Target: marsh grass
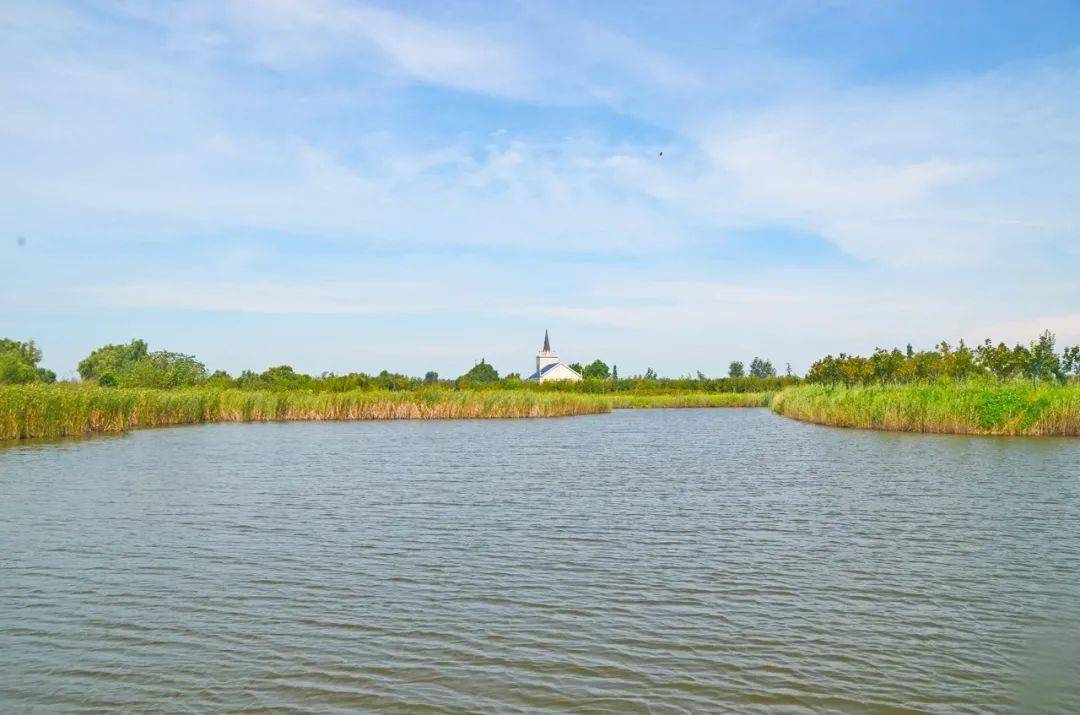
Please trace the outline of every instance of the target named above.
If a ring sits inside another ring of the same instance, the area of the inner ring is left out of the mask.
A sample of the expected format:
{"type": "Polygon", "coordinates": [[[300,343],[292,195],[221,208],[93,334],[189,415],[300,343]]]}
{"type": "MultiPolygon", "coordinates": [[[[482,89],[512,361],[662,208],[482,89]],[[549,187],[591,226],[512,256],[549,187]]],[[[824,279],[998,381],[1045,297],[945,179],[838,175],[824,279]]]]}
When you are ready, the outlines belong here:
{"type": "Polygon", "coordinates": [[[207,422],[261,422],[299,420],[474,419],[533,417],[557,417],[606,413],[614,409],[658,407],[765,407],[768,403],[768,393],[598,394],[520,390],[457,390],[433,389],[395,392],[359,389],[349,392],[284,392],[201,389],[179,390],[120,389],[81,385],[28,385],[0,387],[0,441],[41,439],[207,422]]]}
{"type": "Polygon", "coordinates": [[[1032,384],[1025,382],[1002,383],[974,381],[961,383],[871,386],[850,388],[808,385],[784,389],[773,396],[770,407],[779,414],[807,422],[833,426],[932,433],[1051,436],[1080,436],[1080,385],[1032,384]]]}
{"type": "Polygon", "coordinates": [[[0,387],[0,440],[51,438],[164,426],[216,422],[248,422],[304,420],[473,419],[496,418],[548,417],[608,412],[611,408],[609,400],[600,396],[573,394],[546,394],[517,391],[474,391],[424,390],[408,392],[358,391],[335,393],[283,392],[196,389],[184,390],[117,389],[78,385],[28,385],[0,387]]]}
{"type": "Polygon", "coordinates": [[[257,391],[205,389],[169,390],[105,388],[87,385],[56,384],[0,387],[0,441],[36,438],[47,439],[175,425],[223,422],[254,422],[308,420],[468,419],[548,417],[606,413],[613,409],[663,407],[762,407],[767,405],[767,393],[701,393],[658,395],[609,395],[519,390],[465,390],[429,389],[397,392],[362,390],[345,392],[257,391]]]}

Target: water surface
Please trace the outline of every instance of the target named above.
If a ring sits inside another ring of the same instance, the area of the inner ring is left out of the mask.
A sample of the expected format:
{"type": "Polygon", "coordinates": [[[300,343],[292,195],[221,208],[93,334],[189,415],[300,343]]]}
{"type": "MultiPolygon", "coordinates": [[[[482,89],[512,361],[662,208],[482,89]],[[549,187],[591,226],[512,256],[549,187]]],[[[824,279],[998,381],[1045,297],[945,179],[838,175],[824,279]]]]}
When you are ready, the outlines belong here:
{"type": "Polygon", "coordinates": [[[238,709],[537,712],[866,711],[1080,711],[1080,526],[1080,440],[925,436],[837,430],[788,421],[763,410],[643,410],[548,420],[216,425],[137,432],[128,436],[0,448],[0,711],[222,711],[238,709]]]}

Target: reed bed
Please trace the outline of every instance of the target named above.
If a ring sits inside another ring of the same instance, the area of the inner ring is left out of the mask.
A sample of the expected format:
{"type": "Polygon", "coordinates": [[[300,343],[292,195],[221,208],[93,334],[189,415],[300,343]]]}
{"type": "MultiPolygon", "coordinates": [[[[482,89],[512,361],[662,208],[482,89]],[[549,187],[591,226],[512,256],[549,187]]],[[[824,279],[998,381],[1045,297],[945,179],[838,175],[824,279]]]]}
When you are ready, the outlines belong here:
{"type": "Polygon", "coordinates": [[[0,440],[51,438],[164,426],[218,422],[251,422],[311,420],[468,419],[550,417],[610,412],[611,406],[607,397],[565,393],[537,393],[522,391],[470,391],[428,390],[404,392],[362,391],[335,393],[285,392],[198,389],[169,391],[144,389],[122,389],[77,385],[31,385],[0,387],[0,440]]]}
{"type": "Polygon", "coordinates": [[[654,395],[622,394],[610,395],[522,390],[456,390],[436,389],[397,392],[361,390],[337,393],[292,391],[255,391],[208,389],[167,390],[104,388],[91,385],[57,385],[0,386],[0,441],[34,438],[55,438],[102,433],[117,433],[140,428],[206,423],[329,420],[460,419],[552,417],[604,413],[613,409],[679,407],[766,407],[768,393],[701,393],[654,395]]]}
{"type": "Polygon", "coordinates": [[[1080,436],[1080,385],[1031,384],[1022,382],[992,383],[979,381],[967,383],[870,386],[850,388],[808,385],[784,389],[771,398],[771,409],[779,414],[803,421],[830,426],[913,432],[964,434],[1051,436],[1080,436]]]}

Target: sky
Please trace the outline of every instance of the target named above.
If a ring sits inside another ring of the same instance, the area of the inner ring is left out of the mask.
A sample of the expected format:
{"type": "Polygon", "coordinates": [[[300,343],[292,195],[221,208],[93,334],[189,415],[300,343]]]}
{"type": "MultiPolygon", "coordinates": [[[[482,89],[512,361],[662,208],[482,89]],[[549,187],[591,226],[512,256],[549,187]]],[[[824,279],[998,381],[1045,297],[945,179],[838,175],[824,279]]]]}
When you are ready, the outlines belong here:
{"type": "Polygon", "coordinates": [[[66,378],[95,346],[138,338],[231,372],[288,364],[308,373],[392,370],[458,376],[483,357],[501,372],[530,372],[545,329],[564,362],[604,360],[626,376],[653,368],[663,375],[726,374],[728,362],[760,356],[800,373],[822,354],[947,341],[1026,340],[1049,328],[1063,345],[1080,342],[1080,3],[931,1],[713,2],[369,2],[333,0],[63,2],[5,0],[0,18],[0,336],[37,342],[46,366],[66,378]]]}

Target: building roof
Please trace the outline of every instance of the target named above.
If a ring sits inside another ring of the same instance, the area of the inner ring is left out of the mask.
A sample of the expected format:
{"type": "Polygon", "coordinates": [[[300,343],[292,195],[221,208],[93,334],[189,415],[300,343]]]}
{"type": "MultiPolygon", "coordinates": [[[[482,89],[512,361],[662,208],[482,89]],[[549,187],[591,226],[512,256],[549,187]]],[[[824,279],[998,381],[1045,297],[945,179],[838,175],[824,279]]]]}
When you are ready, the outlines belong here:
{"type": "Polygon", "coordinates": [[[557,362],[546,365],[539,371],[535,372],[526,379],[531,380],[538,379],[552,369],[563,363],[560,362],[557,362]]]}

